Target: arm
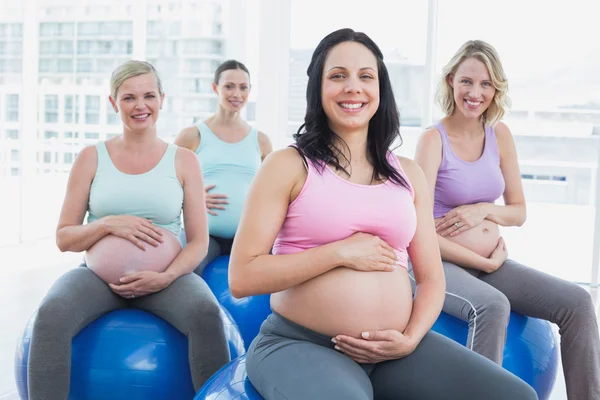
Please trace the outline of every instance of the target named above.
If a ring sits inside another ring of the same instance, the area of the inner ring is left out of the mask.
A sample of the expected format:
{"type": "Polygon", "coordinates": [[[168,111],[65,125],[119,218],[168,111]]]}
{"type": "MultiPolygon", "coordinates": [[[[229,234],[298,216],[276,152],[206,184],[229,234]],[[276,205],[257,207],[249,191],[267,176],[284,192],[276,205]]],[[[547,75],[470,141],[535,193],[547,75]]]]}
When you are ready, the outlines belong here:
{"type": "Polygon", "coordinates": [[[509,129],[504,123],[500,122],[495,129],[500,157],[500,165],[505,182],[504,200],[505,204],[504,206],[487,203],[481,203],[486,216],[485,218],[503,226],[522,226],[526,219],[526,205],[518,162],[516,147],[511,133],[509,129]]]}
{"type": "Polygon", "coordinates": [[[175,139],[174,143],[180,147],[183,147],[195,152],[198,148],[200,144],[200,138],[201,140],[200,134],[198,130],[195,126],[191,126],[183,129],[175,139]]]}
{"type": "Polygon", "coordinates": [[[286,148],[273,153],[264,161],[251,185],[239,226],[234,239],[229,268],[229,286],[234,297],[239,298],[252,295],[278,292],[297,285],[341,265],[341,260],[336,251],[337,244],[333,243],[288,255],[269,255],[270,250],[285,219],[290,202],[300,191],[306,179],[307,172],[300,156],[294,148],[286,148]]]}
{"type": "MultiPolygon", "coordinates": [[[[429,189],[430,199],[434,198],[437,175],[442,159],[442,142],[438,131],[434,127],[423,133],[417,144],[415,156],[415,160],[422,170],[429,189]]],[[[492,266],[492,262],[488,259],[460,245],[453,242],[438,234],[437,236],[442,259],[464,267],[482,270],[489,270],[492,266]]]]}
{"type": "Polygon", "coordinates": [[[273,151],[273,147],[271,142],[268,136],[264,133],[260,131],[258,133],[258,142],[261,153],[261,161],[264,161],[267,156],[273,151]]]}
{"type": "Polygon", "coordinates": [[[59,249],[63,252],[67,251],[78,252],[85,251],[110,232],[103,218],[88,224],[82,225],[86,213],[91,184],[95,175],[97,166],[97,153],[94,146],[90,146],[83,149],[75,161],[71,170],[66,193],[60,215],[56,233],[56,242],[59,249]]]}
{"type": "Polygon", "coordinates": [[[412,264],[416,283],[416,291],[414,296],[412,313],[408,324],[404,332],[405,336],[409,337],[416,346],[431,328],[441,312],[445,296],[445,280],[433,217],[432,203],[425,177],[418,165],[410,160],[401,158],[402,166],[412,184],[415,195],[414,203],[417,215],[417,229],[408,249],[408,253],[412,264]]]}
{"type": "Polygon", "coordinates": [[[192,272],[207,254],[209,240],[207,218],[205,210],[205,195],[202,175],[199,163],[194,153],[187,149],[178,149],[175,161],[177,174],[182,183],[184,195],[183,199],[183,214],[187,243],[185,248],[181,251],[164,272],[165,276],[168,277],[169,284],[181,276],[192,272]]]}

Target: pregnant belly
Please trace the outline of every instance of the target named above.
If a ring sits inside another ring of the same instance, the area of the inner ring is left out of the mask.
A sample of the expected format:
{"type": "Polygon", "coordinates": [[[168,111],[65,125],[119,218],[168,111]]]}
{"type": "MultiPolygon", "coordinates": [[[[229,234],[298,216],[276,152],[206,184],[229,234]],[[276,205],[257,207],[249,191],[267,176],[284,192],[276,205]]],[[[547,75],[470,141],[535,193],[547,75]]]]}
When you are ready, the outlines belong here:
{"type": "Polygon", "coordinates": [[[409,320],[412,308],[412,291],[407,271],[401,267],[392,272],[360,272],[347,268],[339,267],[304,283],[271,296],[271,305],[274,310],[285,317],[308,328],[329,336],[344,334],[359,338],[362,331],[382,329],[393,329],[403,332],[409,320]]]}
{"type": "MultiPolygon", "coordinates": [[[[242,211],[247,195],[249,187],[248,183],[237,180],[230,181],[219,183],[208,193],[223,194],[228,195],[227,200],[229,204],[224,204],[225,210],[211,210],[217,213],[216,215],[207,214],[208,225],[210,234],[224,238],[233,238],[237,229],[241,216],[242,211]]],[[[207,179],[206,185],[211,184],[207,179]]]]}
{"type": "Polygon", "coordinates": [[[164,241],[156,247],[144,242],[146,250],[142,250],[128,240],[112,235],[105,236],[86,251],[85,260],[88,267],[98,276],[107,283],[118,284],[121,277],[142,271],[164,272],[181,250],[181,245],[177,237],[168,230],[161,229],[164,241]]]}
{"type": "MultiPolygon", "coordinates": [[[[449,240],[458,244],[484,257],[488,258],[497,246],[500,235],[498,225],[492,221],[484,220],[482,224],[463,232],[456,236],[444,236],[449,240]]],[[[441,219],[439,217],[436,222],[441,219]]]]}

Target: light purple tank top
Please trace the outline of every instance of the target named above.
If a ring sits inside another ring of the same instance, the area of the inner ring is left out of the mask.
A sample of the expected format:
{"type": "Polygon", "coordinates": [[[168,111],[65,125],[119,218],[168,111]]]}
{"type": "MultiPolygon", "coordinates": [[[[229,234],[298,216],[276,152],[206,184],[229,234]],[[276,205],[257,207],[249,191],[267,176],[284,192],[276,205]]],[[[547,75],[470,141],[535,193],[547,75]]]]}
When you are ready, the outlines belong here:
{"type": "Polygon", "coordinates": [[[485,141],[483,153],[479,159],[472,162],[468,162],[461,159],[453,152],[445,129],[441,121],[436,125],[442,140],[442,160],[438,171],[434,197],[434,218],[442,217],[452,209],[461,205],[483,202],[493,203],[503,194],[505,187],[504,177],[500,168],[500,158],[494,129],[490,126],[485,125],[485,141]]]}

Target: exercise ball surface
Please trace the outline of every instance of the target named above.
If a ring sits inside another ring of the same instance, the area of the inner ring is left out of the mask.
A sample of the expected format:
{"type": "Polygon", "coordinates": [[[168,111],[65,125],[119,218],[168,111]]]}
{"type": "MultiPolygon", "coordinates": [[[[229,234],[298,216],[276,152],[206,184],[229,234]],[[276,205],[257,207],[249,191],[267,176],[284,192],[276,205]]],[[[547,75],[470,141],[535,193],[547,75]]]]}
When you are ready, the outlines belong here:
{"type": "Polygon", "coordinates": [[[262,323],[271,313],[270,304],[270,295],[263,295],[251,296],[239,299],[232,296],[228,282],[228,276],[229,256],[220,256],[205,267],[202,276],[215,295],[219,303],[230,312],[239,329],[244,342],[245,347],[247,350],[252,341],[258,334],[262,323]]]}
{"type": "Polygon", "coordinates": [[[232,361],[223,367],[206,382],[193,400],[256,400],[263,400],[263,398],[252,385],[246,373],[246,360],[244,355],[232,361]]]}
{"type": "MultiPolygon", "coordinates": [[[[83,329],[72,341],[71,375],[69,400],[98,400],[102,399],[121,400],[184,399],[193,397],[195,392],[192,382],[188,358],[188,341],[186,337],[165,321],[151,313],[136,309],[122,309],[105,314],[83,329]]],[[[27,366],[32,329],[35,318],[35,313],[30,319],[21,338],[18,342],[15,358],[15,378],[20,399],[28,399],[27,376],[27,366]]],[[[241,337],[233,321],[227,312],[223,310],[222,317],[232,359],[245,353],[241,337]]]]}
{"type": "MultiPolygon", "coordinates": [[[[559,353],[559,343],[548,321],[524,316],[511,311],[503,357],[503,368],[518,376],[535,389],[540,400],[548,399],[554,385],[557,373],[559,353]]],[[[466,345],[468,334],[468,327],[467,323],[448,314],[442,312],[432,329],[433,330],[461,344],[466,345]]]]}

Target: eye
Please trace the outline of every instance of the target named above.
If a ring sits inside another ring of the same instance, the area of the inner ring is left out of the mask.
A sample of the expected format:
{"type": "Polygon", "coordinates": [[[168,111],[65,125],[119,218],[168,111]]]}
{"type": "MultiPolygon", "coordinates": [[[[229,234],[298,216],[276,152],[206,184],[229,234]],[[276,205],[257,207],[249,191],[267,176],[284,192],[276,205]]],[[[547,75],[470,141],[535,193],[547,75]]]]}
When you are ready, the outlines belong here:
{"type": "Polygon", "coordinates": [[[225,85],[225,88],[227,89],[231,89],[234,87],[231,85],[225,85]]]}
{"type": "Polygon", "coordinates": [[[146,95],[146,98],[155,98],[156,96],[152,94],[148,94],[150,95],[146,95]]]}
{"type": "Polygon", "coordinates": [[[333,75],[332,74],[331,79],[343,79],[344,77],[344,75],[340,73],[337,73],[333,75]]]}
{"type": "Polygon", "coordinates": [[[466,79],[462,79],[460,82],[465,84],[469,84],[471,83],[470,80],[466,79]]]}
{"type": "Polygon", "coordinates": [[[242,86],[240,89],[243,91],[247,91],[248,89],[248,87],[246,86],[242,86]]]}
{"type": "Polygon", "coordinates": [[[368,74],[363,74],[365,75],[361,75],[361,79],[374,79],[374,77],[373,76],[368,74]]]}
{"type": "Polygon", "coordinates": [[[489,82],[483,82],[483,85],[489,87],[490,87],[493,85],[489,82]]]}
{"type": "Polygon", "coordinates": [[[126,97],[122,100],[128,101],[133,99],[133,97],[129,96],[126,97]]]}

